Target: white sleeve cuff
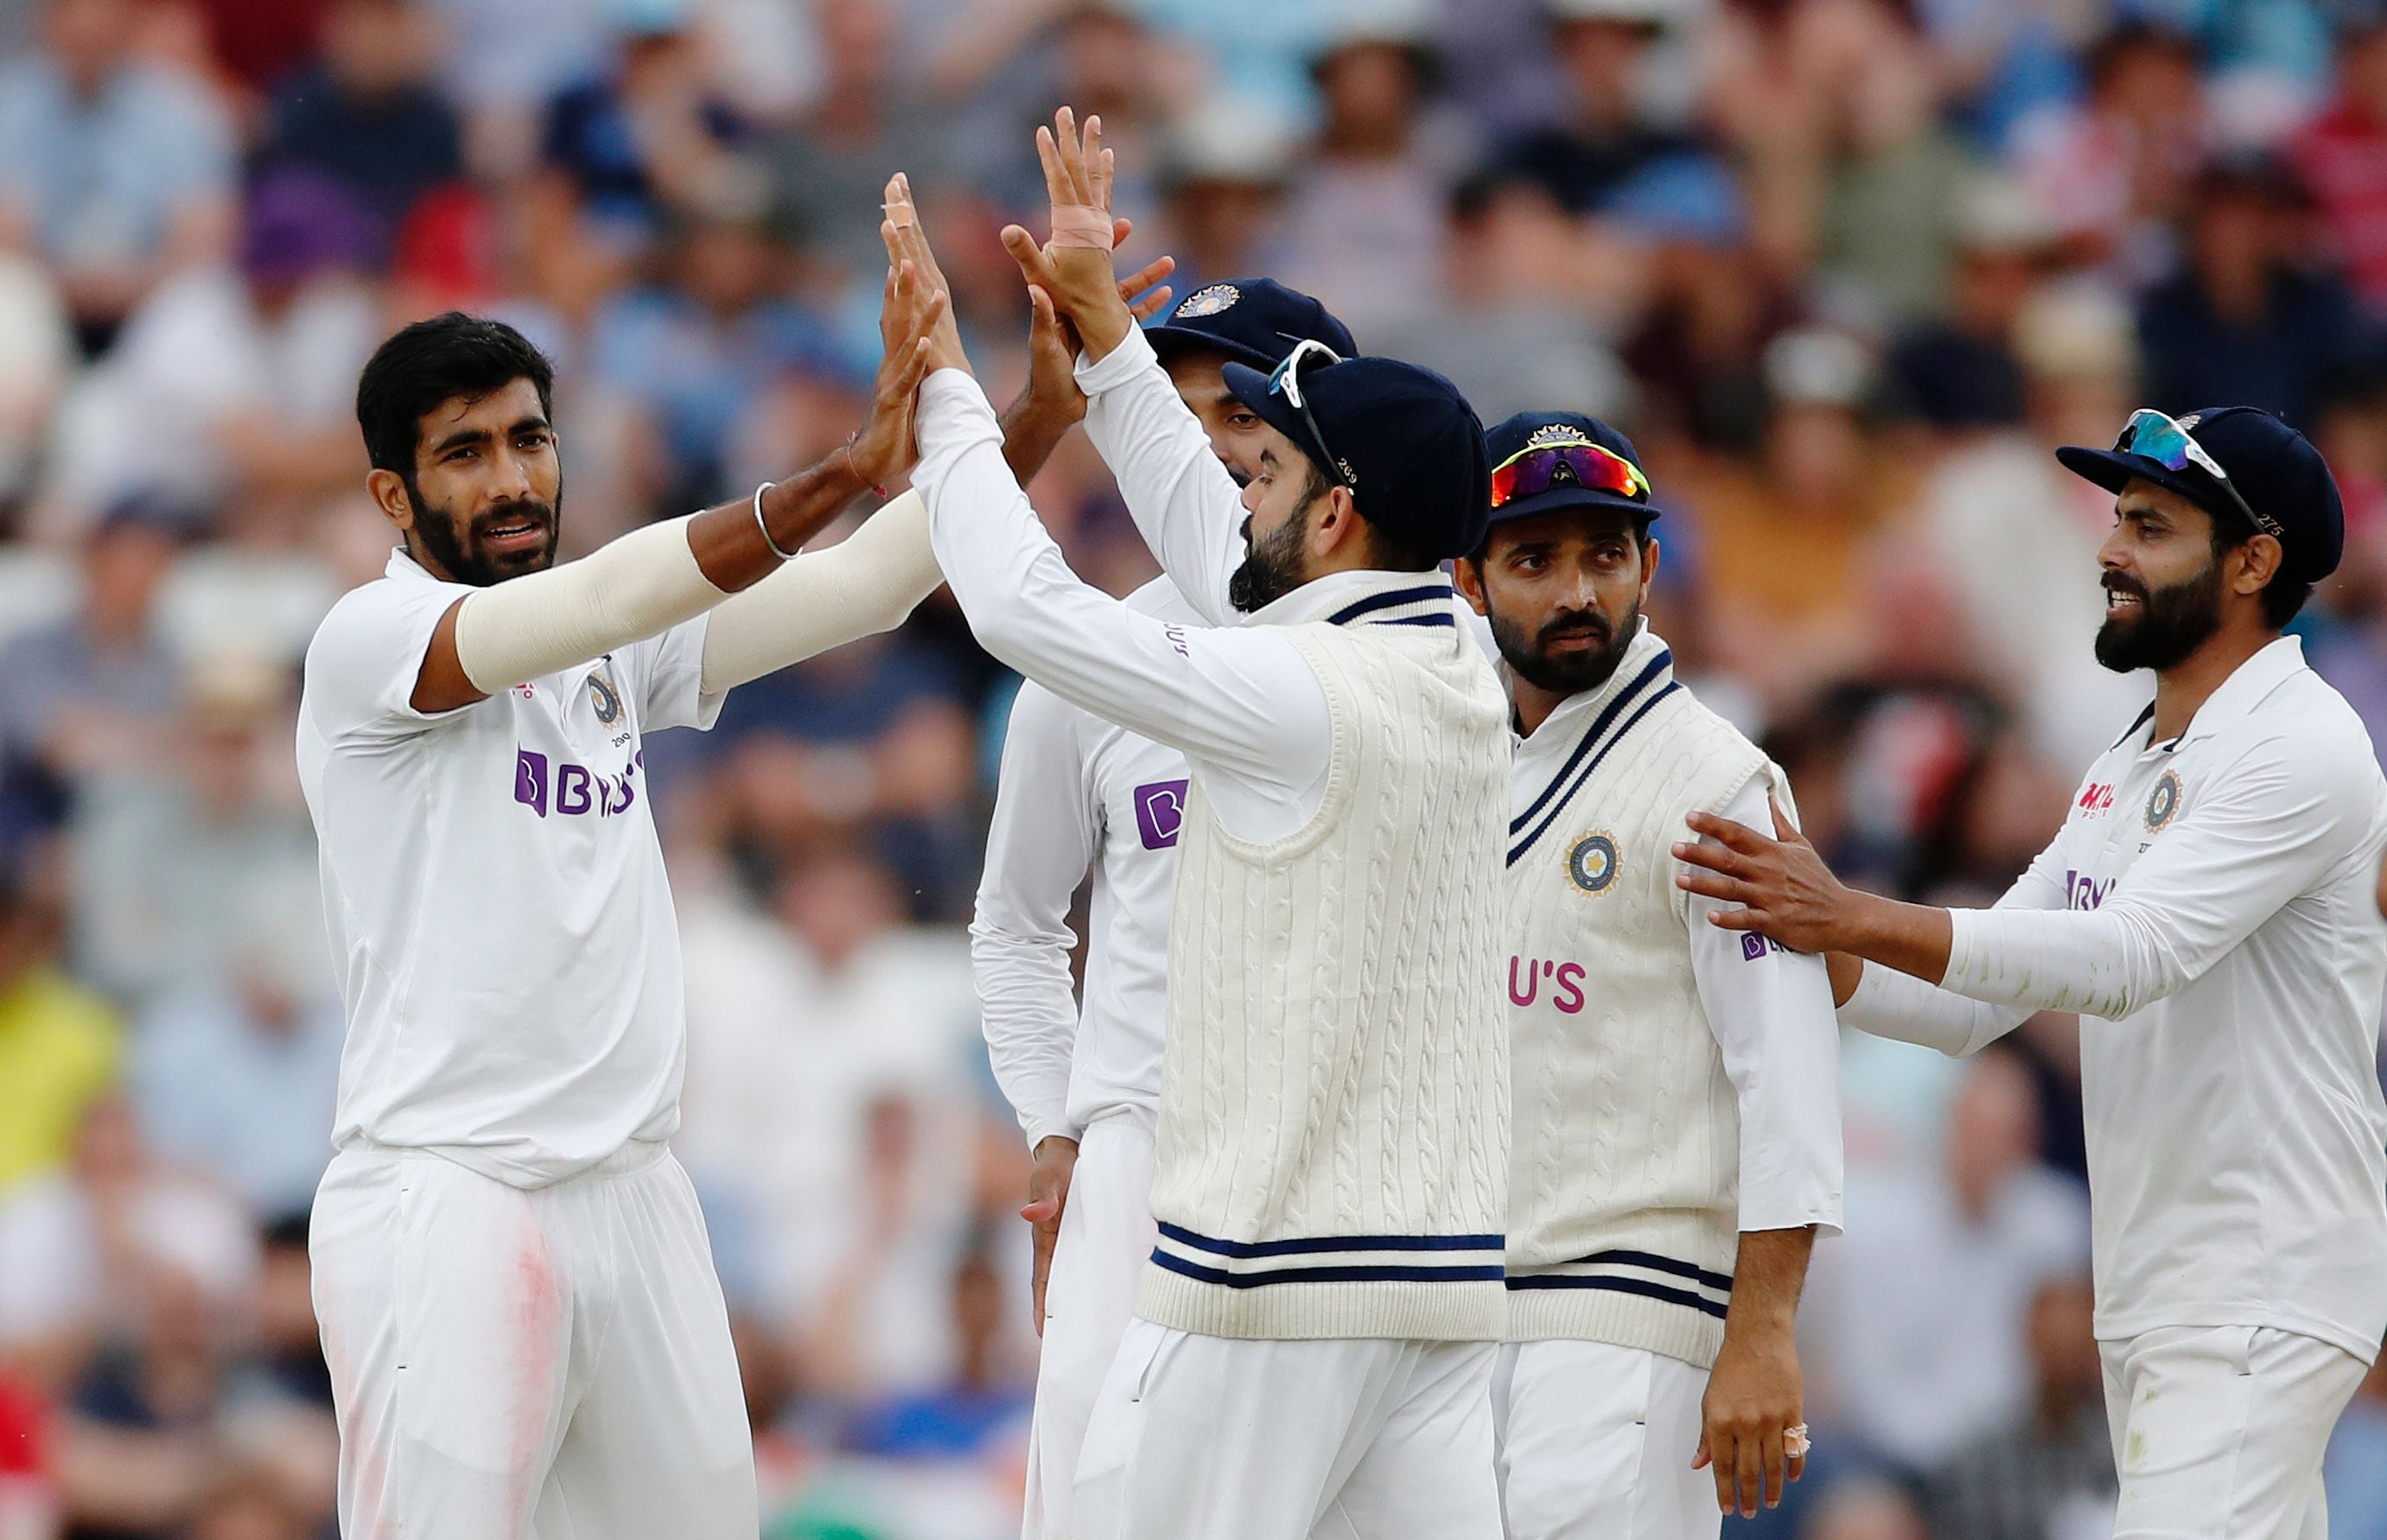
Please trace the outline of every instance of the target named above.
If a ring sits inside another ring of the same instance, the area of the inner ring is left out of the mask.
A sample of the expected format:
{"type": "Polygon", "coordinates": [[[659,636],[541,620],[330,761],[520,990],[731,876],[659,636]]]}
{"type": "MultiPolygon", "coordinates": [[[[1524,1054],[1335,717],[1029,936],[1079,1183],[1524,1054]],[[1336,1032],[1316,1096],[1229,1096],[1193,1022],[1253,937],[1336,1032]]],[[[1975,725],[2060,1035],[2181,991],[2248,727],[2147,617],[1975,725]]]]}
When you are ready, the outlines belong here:
{"type": "Polygon", "coordinates": [[[1114,349],[1100,360],[1090,361],[1080,353],[1073,371],[1079,386],[1090,397],[1115,387],[1136,376],[1146,365],[1157,366],[1157,358],[1150,341],[1140,327],[1134,327],[1114,349]]]}

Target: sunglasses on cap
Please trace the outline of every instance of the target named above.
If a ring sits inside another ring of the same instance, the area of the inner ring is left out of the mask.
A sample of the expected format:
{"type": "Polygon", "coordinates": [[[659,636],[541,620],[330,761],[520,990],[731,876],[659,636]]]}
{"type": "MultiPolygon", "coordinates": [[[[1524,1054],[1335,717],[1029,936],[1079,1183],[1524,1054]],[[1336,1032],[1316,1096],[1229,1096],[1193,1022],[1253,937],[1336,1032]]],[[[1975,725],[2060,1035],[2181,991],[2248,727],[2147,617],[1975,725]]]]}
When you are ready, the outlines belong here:
{"type": "Polygon", "coordinates": [[[1557,486],[1572,485],[1646,503],[1651,490],[1641,470],[1629,461],[1585,438],[1572,437],[1526,446],[1494,468],[1491,477],[1491,506],[1495,511],[1512,501],[1542,495],[1557,486]]]}
{"type": "Polygon", "coordinates": [[[1332,451],[1301,391],[1299,372],[1304,361],[1314,358],[1330,366],[1344,361],[1336,351],[1324,343],[1310,337],[1300,340],[1269,375],[1268,387],[1269,394],[1282,397],[1298,413],[1319,462],[1338,484],[1352,490],[1352,479],[1332,451]]]}
{"type": "Polygon", "coordinates": [[[2216,482],[2240,512],[2257,529],[2277,538],[2284,537],[2279,522],[2256,512],[2235,488],[2223,468],[2191,437],[2187,425],[2153,409],[2141,409],[2133,412],[2115,444],[2115,451],[2148,459],[2177,473],[2193,465],[2216,482]]]}

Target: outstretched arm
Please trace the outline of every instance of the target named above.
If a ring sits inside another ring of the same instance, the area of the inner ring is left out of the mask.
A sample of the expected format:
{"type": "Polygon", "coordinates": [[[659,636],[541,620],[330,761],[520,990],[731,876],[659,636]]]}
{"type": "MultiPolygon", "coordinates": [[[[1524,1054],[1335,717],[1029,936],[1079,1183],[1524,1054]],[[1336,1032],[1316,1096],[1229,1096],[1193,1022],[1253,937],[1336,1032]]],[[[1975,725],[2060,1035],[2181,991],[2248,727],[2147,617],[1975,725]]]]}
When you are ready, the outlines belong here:
{"type": "MultiPolygon", "coordinates": [[[[437,713],[467,705],[508,687],[601,655],[703,613],[732,594],[754,587],[864,492],[908,465],[916,451],[911,422],[917,384],[926,372],[928,350],[924,341],[882,360],[870,419],[855,437],[811,468],[749,498],[625,535],[586,558],[474,591],[452,604],[433,629],[410,701],[416,712],[437,713]]],[[[916,279],[890,272],[888,297],[916,279]]]]}

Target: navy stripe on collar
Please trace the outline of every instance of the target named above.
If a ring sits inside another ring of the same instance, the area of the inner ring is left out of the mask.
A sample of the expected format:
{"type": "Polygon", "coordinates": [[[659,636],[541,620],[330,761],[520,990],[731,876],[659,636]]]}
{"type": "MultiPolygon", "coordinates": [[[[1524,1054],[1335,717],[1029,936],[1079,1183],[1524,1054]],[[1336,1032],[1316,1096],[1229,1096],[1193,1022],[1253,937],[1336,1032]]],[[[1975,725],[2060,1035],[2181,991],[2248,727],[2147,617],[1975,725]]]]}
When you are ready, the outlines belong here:
{"type": "Polygon", "coordinates": [[[1670,680],[1662,688],[1655,692],[1612,733],[1568,785],[1563,794],[1553,802],[1536,826],[1510,849],[1506,863],[1513,866],[1547,829],[1608,754],[1631,730],[1637,723],[1668,696],[1683,688],[1680,682],[1670,680]]]}
{"type": "Polygon", "coordinates": [[[1447,582],[1382,592],[1360,599],[1326,617],[1327,625],[1345,625],[1363,615],[1385,609],[1453,598],[1455,591],[1447,582]]]}
{"type": "Polygon", "coordinates": [[[1570,776],[1579,762],[1595,748],[1602,734],[1634,697],[1672,663],[1671,649],[1661,649],[1638,675],[1624,685],[1594,719],[1567,758],[1531,805],[1511,819],[1509,832],[1513,836],[1530,823],[1570,776]]]}
{"type": "Polygon", "coordinates": [[[2113,742],[2112,749],[2118,749],[2150,721],[2155,712],[2154,704],[2151,701],[2133,721],[2128,728],[2113,742]]]}

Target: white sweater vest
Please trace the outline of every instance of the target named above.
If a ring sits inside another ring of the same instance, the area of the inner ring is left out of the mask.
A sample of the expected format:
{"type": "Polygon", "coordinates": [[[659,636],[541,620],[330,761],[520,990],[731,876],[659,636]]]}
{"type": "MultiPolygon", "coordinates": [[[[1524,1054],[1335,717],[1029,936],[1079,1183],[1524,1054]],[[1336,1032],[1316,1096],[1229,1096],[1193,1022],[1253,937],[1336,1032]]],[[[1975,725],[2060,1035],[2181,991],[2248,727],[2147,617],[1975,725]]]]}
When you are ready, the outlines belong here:
{"type": "Polygon", "coordinates": [[[1514,1106],[1508,1260],[1511,1340],[1585,1339],[1648,1349],[1708,1368],[1720,1346],[1737,1243],[1738,1118],[1736,1097],[1698,995],[1686,943],[1687,907],[1671,852],[1691,810],[1718,811],[1756,774],[1782,781],[1752,743],[1672,680],[1671,654],[1647,631],[1587,713],[1569,724],[1574,738],[1553,776],[1547,756],[1521,771],[1507,871],[1510,946],[1504,980],[1512,1034],[1514,1106]]]}
{"type": "Polygon", "coordinates": [[[1445,598],[1347,626],[1316,623],[1286,628],[1323,685],[1333,733],[1327,785],[1317,816],[1289,838],[1258,846],[1230,836],[1209,808],[1197,765],[1181,827],[1170,933],[1167,1033],[1152,1205],[1162,1235],[1139,1293],[1138,1314],[1165,1326],[1219,1337],[1489,1340],[1501,1336],[1509,1120],[1508,1025],[1499,1004],[1501,850],[1511,774],[1506,701],[1494,671],[1445,598]]]}

